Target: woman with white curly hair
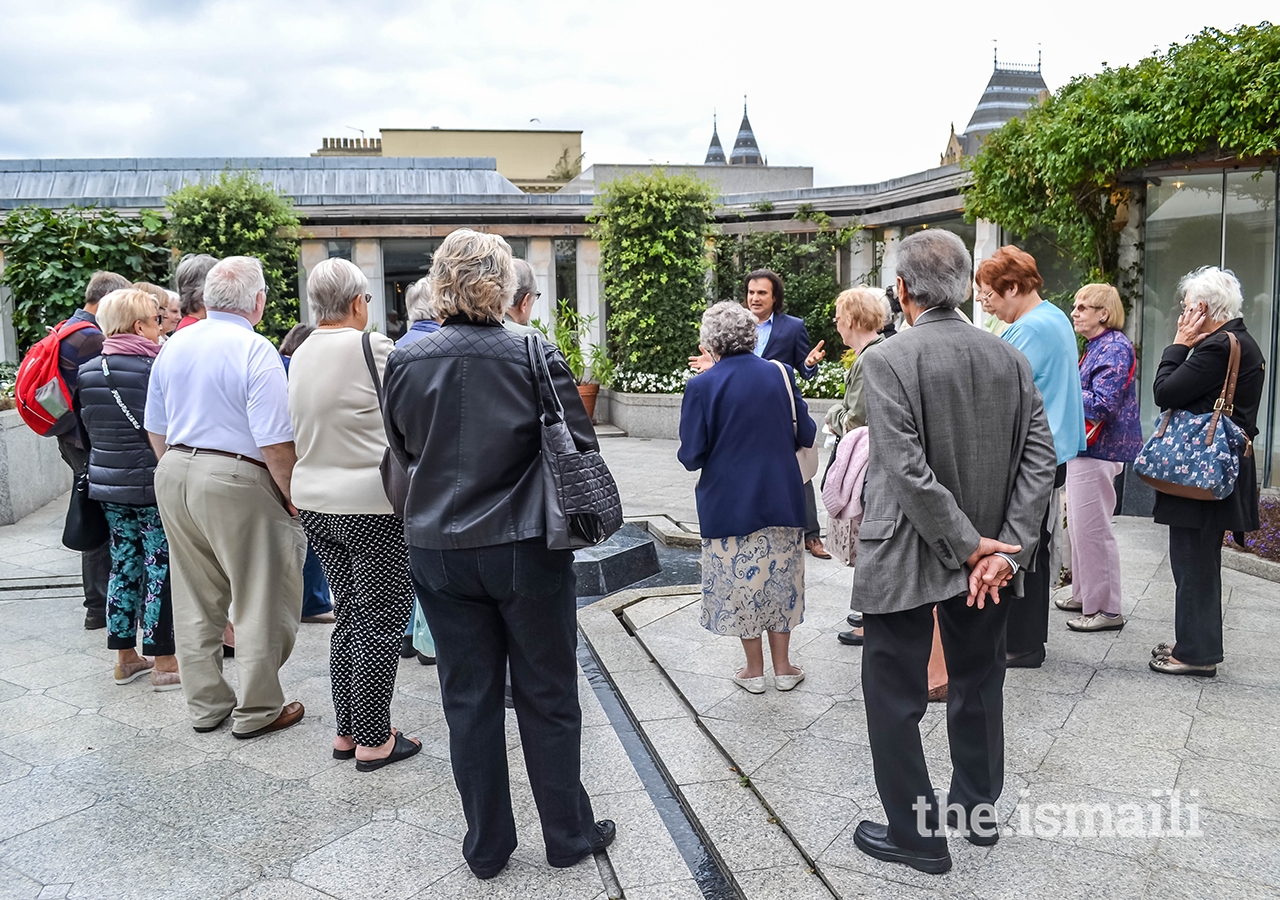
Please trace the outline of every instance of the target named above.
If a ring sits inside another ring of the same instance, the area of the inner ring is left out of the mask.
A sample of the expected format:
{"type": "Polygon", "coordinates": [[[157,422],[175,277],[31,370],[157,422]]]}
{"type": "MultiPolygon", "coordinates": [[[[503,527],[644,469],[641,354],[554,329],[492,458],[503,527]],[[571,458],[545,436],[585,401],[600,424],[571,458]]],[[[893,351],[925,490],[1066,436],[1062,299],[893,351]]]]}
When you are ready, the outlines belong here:
{"type": "Polygon", "coordinates": [[[702,544],[703,598],[701,624],[712,632],[741,639],[747,664],[733,675],[733,682],[752,694],[765,692],[762,634],[768,632],[776,690],[792,690],[806,675],[789,661],[789,632],[803,620],[805,500],[796,449],[812,446],[817,433],[790,367],[754,355],[758,329],[750,312],[738,303],[722,302],[705,311],[699,343],[716,363],[689,381],[683,397],[678,458],[688,470],[701,470],[696,493],[702,544]]]}
{"type": "MultiPolygon", "coordinates": [[[[1151,669],[1165,674],[1213,676],[1224,657],[1221,599],[1221,556],[1224,532],[1242,533],[1259,528],[1259,500],[1254,456],[1249,454],[1240,459],[1240,470],[1233,492],[1221,500],[1200,500],[1157,492],[1154,513],[1155,523],[1169,526],[1170,561],[1175,582],[1175,642],[1161,642],[1152,651],[1151,669]]],[[[1174,343],[1164,350],[1154,378],[1154,399],[1161,410],[1183,409],[1197,415],[1214,411],[1229,368],[1230,335],[1234,335],[1241,351],[1233,407],[1227,414],[1252,439],[1258,435],[1257,417],[1265,385],[1263,354],[1241,318],[1242,286],[1232,272],[1208,265],[1184,276],[1177,287],[1182,307],[1174,343]]]]}

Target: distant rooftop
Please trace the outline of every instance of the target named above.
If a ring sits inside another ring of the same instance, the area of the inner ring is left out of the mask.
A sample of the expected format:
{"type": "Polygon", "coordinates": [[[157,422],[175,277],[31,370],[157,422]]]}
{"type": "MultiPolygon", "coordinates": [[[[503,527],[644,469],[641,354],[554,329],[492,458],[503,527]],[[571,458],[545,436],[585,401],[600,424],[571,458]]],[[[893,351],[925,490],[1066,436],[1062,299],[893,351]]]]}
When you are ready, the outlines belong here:
{"type": "Polygon", "coordinates": [[[167,194],[185,185],[211,181],[224,171],[251,170],[289,196],[297,206],[320,206],[340,204],[399,204],[423,202],[424,198],[521,194],[518,188],[496,171],[495,159],[486,157],[242,157],[184,158],[56,159],[0,160],[0,210],[31,204],[57,208],[75,204],[122,208],[161,207],[167,194]]]}

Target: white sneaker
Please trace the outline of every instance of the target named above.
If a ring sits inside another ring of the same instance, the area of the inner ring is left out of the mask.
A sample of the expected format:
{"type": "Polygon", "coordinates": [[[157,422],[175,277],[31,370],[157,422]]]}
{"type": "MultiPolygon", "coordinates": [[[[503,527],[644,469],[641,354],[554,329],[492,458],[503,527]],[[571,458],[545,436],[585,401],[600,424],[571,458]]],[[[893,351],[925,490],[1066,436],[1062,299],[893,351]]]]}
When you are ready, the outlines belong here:
{"type": "Polygon", "coordinates": [[[763,675],[752,677],[741,677],[735,673],[732,677],[732,681],[737,685],[752,694],[764,694],[766,687],[766,681],[763,675]]]}
{"type": "Polygon", "coordinates": [[[774,675],[774,684],[777,691],[789,691],[795,688],[798,684],[804,680],[806,676],[802,669],[798,674],[792,675],[774,675]]]}

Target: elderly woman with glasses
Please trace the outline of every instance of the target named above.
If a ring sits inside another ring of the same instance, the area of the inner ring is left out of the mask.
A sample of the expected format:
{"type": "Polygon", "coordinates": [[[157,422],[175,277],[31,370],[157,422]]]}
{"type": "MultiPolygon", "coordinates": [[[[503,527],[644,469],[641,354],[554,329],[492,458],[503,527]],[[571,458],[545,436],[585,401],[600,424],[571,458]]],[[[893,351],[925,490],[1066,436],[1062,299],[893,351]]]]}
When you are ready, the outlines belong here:
{"type": "Polygon", "coordinates": [[[358,771],[371,771],[417,754],[422,745],[391,728],[390,710],[404,626],[412,608],[413,591],[402,525],[384,491],[379,468],[388,444],[381,417],[380,380],[394,343],[382,334],[363,332],[369,320],[366,276],[351,262],[335,258],[320,262],[307,276],[307,300],[318,327],[295,351],[290,364],[289,403],[298,457],[292,478],[292,499],[331,587],[336,622],[331,639],[331,683],[337,726],[332,755],[339,759],[355,758],[358,771]]]}
{"type": "Polygon", "coordinates": [[[504,869],[517,844],[508,777],[504,700],[505,672],[509,661],[514,707],[549,864],[568,868],[608,845],[617,833],[612,821],[594,822],[591,803],[581,783],[581,714],[577,690],[576,593],[572,551],[547,548],[540,425],[531,357],[542,353],[577,448],[598,450],[596,437],[564,358],[554,346],[535,336],[520,337],[502,326],[517,281],[509,246],[498,236],[461,229],[449,234],[434,255],[428,283],[443,327],[393,351],[386,371],[386,428],[392,451],[410,474],[404,525],[415,587],[437,646],[437,662],[453,770],[468,828],[461,851],[475,876],[491,879],[504,869]]]}
{"type": "Polygon", "coordinates": [[[79,369],[77,401],[89,451],[89,496],[102,504],[110,530],[111,571],[107,595],[108,647],[118,652],[114,675],[116,684],[126,684],[150,672],[151,685],[159,692],[181,688],[175,650],[167,541],[155,498],[154,473],[157,461],[142,424],[151,369],[160,348],[161,318],[156,299],[148,292],[134,289],[114,291],[101,300],[96,317],[105,337],[101,356],[83,364],[79,369]],[[138,630],[142,630],[142,657],[136,651],[138,630]]]}
{"type": "Polygon", "coordinates": [[[1111,522],[1116,500],[1114,480],[1123,469],[1123,463],[1134,460],[1143,445],[1135,381],[1136,359],[1134,347],[1122,331],[1126,315],[1117,289],[1109,284],[1087,284],[1077,292],[1071,315],[1074,330],[1088,341],[1079,368],[1086,426],[1087,449],[1067,463],[1066,494],[1068,530],[1071,538],[1072,596],[1054,601],[1060,609],[1082,613],[1066,623],[1075,632],[1119,630],[1126,624],[1121,612],[1121,580],[1119,551],[1111,522]]]}
{"type": "Polygon", "coordinates": [[[726,301],[714,305],[703,314],[699,343],[716,363],[688,382],[682,403],[678,457],[687,470],[701,470],[696,495],[702,541],[702,625],[713,633],[740,638],[747,663],[731,677],[735,684],[754,695],[766,691],[762,636],[767,631],[776,690],[789,691],[804,679],[805,673],[789,661],[790,632],[804,620],[804,532],[806,517],[802,477],[795,455],[799,447],[812,447],[817,429],[798,390],[791,368],[756,356],[757,326],[752,314],[739,304],[726,301]]]}
{"type": "MultiPolygon", "coordinates": [[[[1234,490],[1222,500],[1200,500],[1157,492],[1153,521],[1169,527],[1169,554],[1175,586],[1175,642],[1162,642],[1153,649],[1150,668],[1165,675],[1214,676],[1224,658],[1221,571],[1221,557],[1224,532],[1242,533],[1259,529],[1259,498],[1254,454],[1243,456],[1234,490]]],[[[1232,272],[1211,266],[1195,270],[1182,278],[1177,289],[1183,305],[1174,343],[1163,350],[1153,382],[1154,400],[1162,411],[1183,410],[1199,415],[1214,411],[1229,368],[1231,334],[1235,336],[1240,350],[1238,377],[1230,417],[1252,441],[1259,433],[1257,418],[1265,387],[1264,356],[1242,319],[1243,296],[1240,283],[1232,272]]]]}

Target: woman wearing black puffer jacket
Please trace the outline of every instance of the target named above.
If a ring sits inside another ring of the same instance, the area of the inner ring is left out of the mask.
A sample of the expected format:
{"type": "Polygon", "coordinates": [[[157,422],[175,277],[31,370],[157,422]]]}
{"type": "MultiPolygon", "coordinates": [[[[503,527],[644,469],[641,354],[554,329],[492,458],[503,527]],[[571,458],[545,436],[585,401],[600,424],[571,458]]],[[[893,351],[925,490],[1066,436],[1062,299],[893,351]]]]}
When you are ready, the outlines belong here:
{"type": "Polygon", "coordinates": [[[153,481],[157,461],[142,424],[151,366],[160,348],[162,314],[152,296],[139,290],[120,290],[104,297],[96,314],[105,339],[101,356],[82,365],[79,371],[78,404],[89,450],[89,496],[102,504],[110,529],[111,571],[107,598],[108,648],[119,651],[114,676],[116,684],[128,684],[150,671],[152,687],[159,692],[181,688],[175,655],[167,542],[156,503],[153,481]],[[135,651],[139,627],[143,633],[143,657],[135,651]]]}

